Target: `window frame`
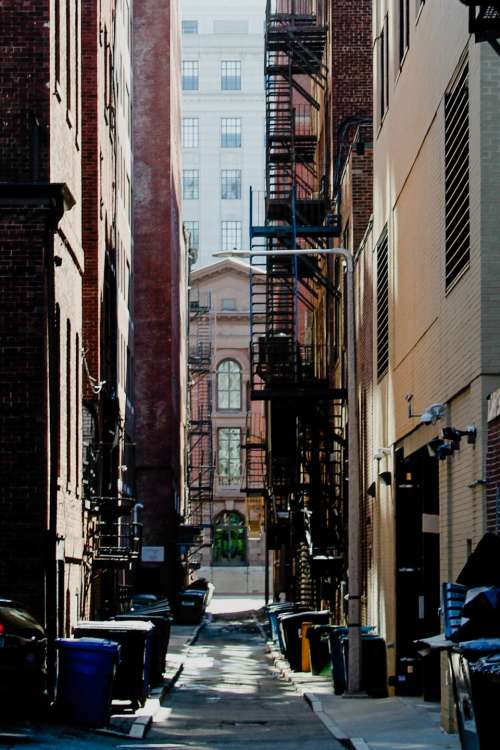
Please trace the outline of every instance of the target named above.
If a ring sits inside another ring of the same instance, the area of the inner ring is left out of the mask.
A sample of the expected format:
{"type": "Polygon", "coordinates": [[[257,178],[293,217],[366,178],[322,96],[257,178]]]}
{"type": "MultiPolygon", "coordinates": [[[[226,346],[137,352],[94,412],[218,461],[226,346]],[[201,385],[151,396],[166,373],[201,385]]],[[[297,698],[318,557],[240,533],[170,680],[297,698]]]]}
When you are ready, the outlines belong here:
{"type": "Polygon", "coordinates": [[[237,426],[227,426],[222,426],[217,429],[217,473],[218,481],[220,485],[232,486],[237,485],[241,481],[242,471],[241,437],[242,433],[241,427],[237,426]],[[223,459],[221,455],[223,442],[227,442],[228,446],[228,451],[227,456],[223,459]],[[231,451],[238,446],[237,457],[231,456],[231,451]],[[228,436],[227,441],[223,439],[224,434],[228,436]],[[223,461],[227,462],[226,466],[223,465],[223,461]],[[237,466],[237,471],[234,470],[237,466]]]}
{"type": "Polygon", "coordinates": [[[182,60],[181,83],[182,91],[199,91],[199,60],[193,59],[182,60]],[[191,74],[186,73],[189,67],[191,74]],[[186,85],[187,82],[192,82],[192,85],[186,85]]]}
{"type": "Polygon", "coordinates": [[[183,200],[199,200],[199,189],[200,177],[198,169],[183,169],[182,176],[182,194],[183,200]]]}
{"type": "Polygon", "coordinates": [[[221,200],[241,200],[242,169],[221,169],[221,200]],[[233,194],[231,188],[237,187],[233,194]]]}
{"type": "Polygon", "coordinates": [[[195,250],[199,250],[199,228],[200,222],[197,220],[185,220],[184,224],[190,236],[190,245],[191,249],[195,250]]]}
{"type": "Polygon", "coordinates": [[[242,81],[241,68],[241,60],[221,60],[220,69],[220,85],[221,91],[241,91],[242,87],[241,85],[242,81]],[[234,65],[234,75],[229,75],[228,72],[233,70],[234,65]],[[230,85],[234,82],[235,85],[230,85]]]}
{"type": "Polygon", "coordinates": [[[220,134],[220,148],[242,148],[242,122],[241,117],[221,117],[220,134]]]}
{"type": "Polygon", "coordinates": [[[182,117],[182,131],[181,135],[182,139],[182,147],[186,149],[192,149],[199,148],[199,117],[182,117]]]}
{"type": "Polygon", "coordinates": [[[241,220],[223,220],[221,223],[221,246],[223,251],[240,250],[242,249],[242,224],[241,220]],[[235,237],[234,241],[230,238],[234,236],[235,237]],[[228,226],[233,225],[235,226],[228,226]]]}
{"type": "Polygon", "coordinates": [[[242,393],[243,375],[242,367],[238,361],[232,358],[226,358],[217,364],[216,375],[216,396],[217,410],[225,412],[241,412],[243,403],[242,393]],[[238,384],[237,389],[231,387],[231,378],[234,374],[238,376],[238,384]],[[227,406],[221,406],[221,395],[227,394],[227,406]],[[223,389],[221,383],[223,378],[227,378],[227,387],[223,389]],[[237,393],[236,405],[233,405],[231,396],[237,393]],[[236,365],[235,369],[231,372],[231,365],[236,365]],[[227,372],[222,369],[226,367],[227,372]]]}
{"type": "Polygon", "coordinates": [[[196,35],[199,33],[198,20],[182,20],[181,27],[182,35],[196,35]],[[191,31],[186,30],[189,28],[195,29],[191,31]],[[190,28],[189,24],[193,24],[190,28]]]}

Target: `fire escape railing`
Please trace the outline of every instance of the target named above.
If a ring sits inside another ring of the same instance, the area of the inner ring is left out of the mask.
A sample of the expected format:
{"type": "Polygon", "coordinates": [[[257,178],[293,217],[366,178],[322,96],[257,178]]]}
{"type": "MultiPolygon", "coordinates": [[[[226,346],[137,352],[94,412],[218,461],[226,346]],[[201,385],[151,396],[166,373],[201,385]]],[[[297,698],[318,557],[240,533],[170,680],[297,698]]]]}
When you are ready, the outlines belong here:
{"type": "Polygon", "coordinates": [[[210,294],[203,297],[194,289],[189,300],[189,315],[190,323],[188,357],[188,391],[189,415],[187,470],[188,502],[186,513],[186,526],[192,530],[191,543],[184,541],[183,546],[188,547],[188,566],[192,569],[199,567],[201,558],[200,551],[203,542],[202,529],[209,529],[211,535],[214,479],[214,463],[212,413],[212,380],[211,375],[213,351],[210,294]]]}
{"type": "MultiPolygon", "coordinates": [[[[332,245],[340,230],[326,178],[320,172],[320,114],[329,72],[325,63],[327,28],[323,22],[323,0],[268,0],[266,12],[265,54],[266,134],[266,194],[251,192],[250,205],[251,276],[250,280],[252,400],[269,400],[266,443],[267,457],[263,486],[267,499],[268,543],[287,547],[289,569],[303,572],[280,584],[295,598],[314,596],[303,560],[309,558],[311,571],[315,559],[341,559],[344,445],[342,424],[333,416],[342,412],[346,394],[343,389],[332,389],[329,379],[329,355],[325,342],[311,344],[305,339],[302,308],[313,312],[322,287],[336,293],[326,275],[321,250],[332,245]],[[280,251],[297,248],[317,249],[317,255],[306,256],[280,255],[280,251]]],[[[247,439],[247,466],[251,467],[252,443],[247,439]]]]}

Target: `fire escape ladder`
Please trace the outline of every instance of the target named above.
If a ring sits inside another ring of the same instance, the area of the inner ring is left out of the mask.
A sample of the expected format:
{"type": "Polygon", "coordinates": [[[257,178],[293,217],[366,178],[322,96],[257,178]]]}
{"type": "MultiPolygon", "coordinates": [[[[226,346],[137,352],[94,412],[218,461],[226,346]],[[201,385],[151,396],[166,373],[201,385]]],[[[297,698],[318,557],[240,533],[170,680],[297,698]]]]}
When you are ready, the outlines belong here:
{"type": "Polygon", "coordinates": [[[214,480],[214,461],[212,415],[212,379],[211,374],[213,353],[211,303],[209,295],[203,297],[195,290],[189,300],[189,380],[188,384],[189,412],[187,471],[188,497],[185,526],[181,528],[181,539],[184,538],[183,546],[188,547],[187,562],[191,570],[199,566],[200,534],[204,528],[212,529],[213,488],[214,480]]]}

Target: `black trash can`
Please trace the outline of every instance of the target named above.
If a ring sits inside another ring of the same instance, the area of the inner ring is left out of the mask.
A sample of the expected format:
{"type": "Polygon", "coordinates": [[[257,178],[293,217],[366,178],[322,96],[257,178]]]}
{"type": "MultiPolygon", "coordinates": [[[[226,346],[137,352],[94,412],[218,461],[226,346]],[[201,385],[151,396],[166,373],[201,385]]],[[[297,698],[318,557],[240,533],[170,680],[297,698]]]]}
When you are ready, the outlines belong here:
{"type": "Polygon", "coordinates": [[[283,651],[283,644],[280,638],[280,632],[278,618],[279,614],[290,614],[297,611],[297,605],[290,602],[268,604],[267,610],[267,614],[271,630],[271,637],[274,642],[279,644],[281,650],[283,651]]]}
{"type": "Polygon", "coordinates": [[[301,671],[302,659],[302,639],[301,626],[303,622],[310,622],[314,624],[327,624],[330,616],[330,611],[326,610],[321,612],[315,611],[308,611],[282,615],[278,617],[282,633],[285,650],[285,656],[289,662],[290,666],[293,671],[301,671]]]}
{"type": "Polygon", "coordinates": [[[498,707],[500,703],[500,639],[479,639],[476,641],[464,642],[450,652],[449,657],[460,738],[463,750],[498,750],[498,707]]]}
{"type": "Polygon", "coordinates": [[[152,637],[155,626],[150,622],[143,622],[135,620],[126,622],[108,621],[79,621],[74,629],[74,637],[100,638],[116,642],[120,645],[120,662],[117,668],[113,689],[113,698],[130,701],[134,709],[145,704],[150,683],[152,637]]]}
{"type": "Polygon", "coordinates": [[[201,622],[205,609],[206,597],[207,595],[205,591],[187,589],[181,592],[179,598],[178,607],[175,618],[176,624],[198,624],[201,622]]]}
{"type": "Polygon", "coordinates": [[[133,621],[152,622],[155,627],[152,635],[151,650],[151,660],[150,677],[152,686],[160,685],[163,681],[163,676],[170,637],[171,625],[171,617],[154,614],[144,615],[134,612],[115,616],[113,619],[117,621],[133,621]]]}
{"type": "MultiPolygon", "coordinates": [[[[386,649],[385,641],[382,637],[367,633],[361,635],[362,659],[362,688],[370,697],[379,698],[387,697],[387,672],[386,649]]],[[[335,694],[341,694],[345,692],[347,685],[349,647],[348,636],[339,632],[330,633],[330,649],[332,664],[332,676],[335,694]]]]}
{"type": "Polygon", "coordinates": [[[330,661],[330,656],[329,639],[330,633],[338,628],[337,626],[327,625],[312,625],[307,631],[306,636],[309,642],[309,648],[311,673],[318,676],[330,661]]]}

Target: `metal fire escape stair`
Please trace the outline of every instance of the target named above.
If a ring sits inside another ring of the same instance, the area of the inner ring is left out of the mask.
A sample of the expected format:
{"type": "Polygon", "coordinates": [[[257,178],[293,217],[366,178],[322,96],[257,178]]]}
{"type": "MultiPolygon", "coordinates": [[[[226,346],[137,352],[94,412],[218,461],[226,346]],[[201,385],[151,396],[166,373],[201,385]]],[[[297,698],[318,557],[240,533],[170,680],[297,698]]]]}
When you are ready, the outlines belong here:
{"type": "MultiPolygon", "coordinates": [[[[295,574],[290,577],[290,594],[310,603],[317,593],[312,563],[320,560],[329,577],[342,569],[344,462],[343,413],[346,391],[332,388],[327,377],[329,360],[326,346],[304,341],[299,308],[313,310],[321,285],[336,293],[322,269],[321,252],[339,233],[339,225],[333,213],[327,181],[318,174],[318,116],[321,94],[326,85],[328,72],[324,60],[327,32],[317,12],[322,0],[268,0],[266,15],[266,196],[251,193],[251,343],[252,399],[269,401],[266,444],[268,448],[265,487],[268,504],[268,520],[277,549],[285,545],[295,574]],[[286,248],[317,248],[317,258],[280,255],[286,248]],[[259,250],[273,254],[259,257],[259,250]]],[[[246,452],[248,469],[252,473],[252,448],[246,452]]]]}

